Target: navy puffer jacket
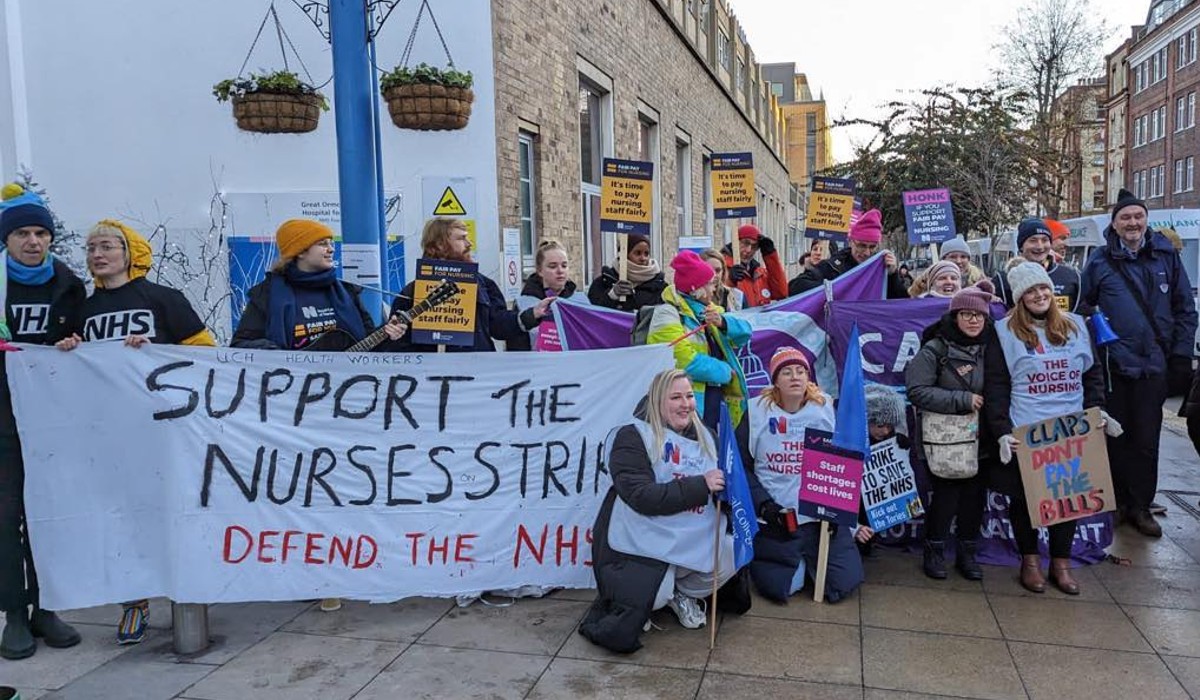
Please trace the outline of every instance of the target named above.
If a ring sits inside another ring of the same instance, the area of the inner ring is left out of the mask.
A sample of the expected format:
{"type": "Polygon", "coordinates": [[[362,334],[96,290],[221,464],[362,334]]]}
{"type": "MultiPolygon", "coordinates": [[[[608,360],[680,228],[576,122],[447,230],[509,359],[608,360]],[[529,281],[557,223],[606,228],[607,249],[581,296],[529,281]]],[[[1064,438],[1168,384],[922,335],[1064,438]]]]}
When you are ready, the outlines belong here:
{"type": "Polygon", "coordinates": [[[1110,225],[1105,232],[1107,245],[1092,254],[1083,272],[1082,281],[1086,304],[1102,309],[1119,339],[1106,347],[1108,371],[1124,377],[1137,379],[1167,373],[1167,360],[1171,357],[1192,358],[1198,319],[1190,280],[1178,254],[1166,237],[1152,230],[1147,230],[1146,241],[1136,254],[1129,253],[1121,244],[1118,234],[1110,225]],[[1156,337],[1155,326],[1130,293],[1129,285],[1122,278],[1121,269],[1126,272],[1138,294],[1152,314],[1162,337],[1156,337]]]}

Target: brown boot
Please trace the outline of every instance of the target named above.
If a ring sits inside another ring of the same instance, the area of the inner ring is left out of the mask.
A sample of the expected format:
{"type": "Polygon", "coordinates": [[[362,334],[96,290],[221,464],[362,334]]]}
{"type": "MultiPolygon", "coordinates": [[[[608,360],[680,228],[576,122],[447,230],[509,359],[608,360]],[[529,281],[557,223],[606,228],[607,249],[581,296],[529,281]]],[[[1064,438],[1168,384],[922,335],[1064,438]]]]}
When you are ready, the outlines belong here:
{"type": "Polygon", "coordinates": [[[1020,582],[1023,587],[1031,592],[1042,593],[1045,591],[1045,580],[1040,570],[1040,555],[1023,555],[1020,571],[1020,582]]]}
{"type": "Polygon", "coordinates": [[[1069,558],[1052,558],[1050,568],[1050,577],[1056,588],[1069,595],[1080,595],[1080,587],[1071,574],[1069,558]]]}

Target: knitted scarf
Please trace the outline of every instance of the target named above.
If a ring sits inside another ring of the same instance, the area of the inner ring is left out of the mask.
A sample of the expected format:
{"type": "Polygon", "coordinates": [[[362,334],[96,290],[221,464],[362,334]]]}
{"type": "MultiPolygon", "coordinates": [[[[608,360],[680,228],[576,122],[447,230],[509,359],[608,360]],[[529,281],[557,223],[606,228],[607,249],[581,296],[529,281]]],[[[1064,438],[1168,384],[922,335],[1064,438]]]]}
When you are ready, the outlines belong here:
{"type": "Polygon", "coordinates": [[[631,260],[627,261],[627,273],[629,282],[636,286],[652,279],[657,275],[661,274],[662,270],[658,262],[651,259],[647,265],[641,265],[636,263],[631,260]]]}

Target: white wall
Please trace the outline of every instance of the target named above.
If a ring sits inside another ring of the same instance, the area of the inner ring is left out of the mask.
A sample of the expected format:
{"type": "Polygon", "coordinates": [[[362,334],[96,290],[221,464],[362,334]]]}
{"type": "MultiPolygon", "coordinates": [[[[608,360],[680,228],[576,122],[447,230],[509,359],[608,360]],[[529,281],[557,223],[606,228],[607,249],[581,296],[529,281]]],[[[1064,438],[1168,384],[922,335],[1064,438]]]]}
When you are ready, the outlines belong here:
{"type": "MultiPolygon", "coordinates": [[[[334,112],[324,113],[317,131],[303,135],[254,135],[236,130],[228,103],[218,104],[210,94],[213,83],[236,74],[270,2],[263,0],[213,0],[177,2],[158,0],[0,0],[0,179],[10,180],[18,166],[29,166],[51,196],[57,213],[74,229],[85,229],[100,218],[117,216],[148,230],[160,222],[197,237],[209,231],[209,206],[214,192],[315,192],[337,190],[334,112]]],[[[468,128],[457,132],[406,132],[391,125],[384,106],[382,130],[385,188],[402,192],[404,200],[400,234],[416,239],[422,224],[420,177],[427,176],[475,177],[480,268],[491,275],[499,270],[499,247],[491,13],[489,0],[435,0],[431,2],[458,66],[474,72],[476,100],[468,128]]],[[[318,85],[332,74],[330,47],[299,9],[286,0],[276,4],[284,26],[318,85]]],[[[420,3],[414,0],[398,6],[378,37],[379,66],[389,70],[397,63],[420,3]]],[[[429,17],[424,18],[411,61],[444,65],[444,55],[429,17]]],[[[246,70],[282,68],[277,39],[269,22],[246,70]]],[[[332,105],[334,85],[323,88],[332,105]]]]}

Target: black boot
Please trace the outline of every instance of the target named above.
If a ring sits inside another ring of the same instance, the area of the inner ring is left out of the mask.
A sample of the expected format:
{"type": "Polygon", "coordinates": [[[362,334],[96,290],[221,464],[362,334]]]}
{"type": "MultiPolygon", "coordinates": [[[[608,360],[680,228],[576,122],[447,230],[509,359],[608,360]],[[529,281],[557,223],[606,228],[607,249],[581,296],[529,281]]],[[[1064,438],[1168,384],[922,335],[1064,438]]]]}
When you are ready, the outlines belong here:
{"type": "Polygon", "coordinates": [[[928,577],[939,580],[946,579],[948,575],[945,565],[944,557],[945,549],[945,544],[944,540],[930,540],[926,539],[924,543],[924,549],[923,568],[924,572],[928,577]]]}
{"type": "Polygon", "coordinates": [[[974,540],[967,541],[959,540],[957,544],[955,567],[966,580],[979,581],[983,579],[983,573],[977,561],[978,542],[974,540]]]}
{"type": "Polygon", "coordinates": [[[27,609],[23,608],[6,612],[6,623],[0,643],[0,657],[11,660],[17,660],[31,657],[36,651],[36,642],[31,630],[27,609]]]}
{"type": "Polygon", "coordinates": [[[70,625],[60,619],[54,612],[35,609],[31,622],[31,627],[33,635],[44,639],[47,646],[54,648],[67,648],[79,644],[81,640],[80,634],[70,625]]]}

